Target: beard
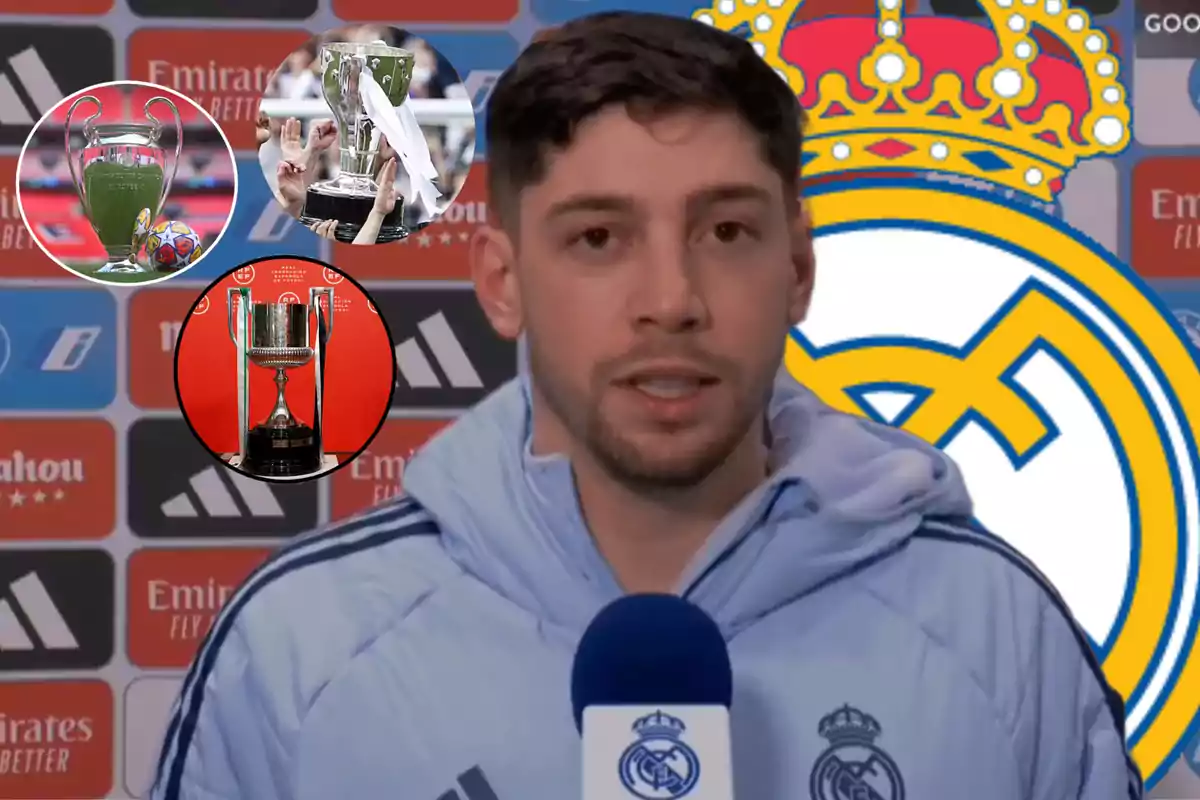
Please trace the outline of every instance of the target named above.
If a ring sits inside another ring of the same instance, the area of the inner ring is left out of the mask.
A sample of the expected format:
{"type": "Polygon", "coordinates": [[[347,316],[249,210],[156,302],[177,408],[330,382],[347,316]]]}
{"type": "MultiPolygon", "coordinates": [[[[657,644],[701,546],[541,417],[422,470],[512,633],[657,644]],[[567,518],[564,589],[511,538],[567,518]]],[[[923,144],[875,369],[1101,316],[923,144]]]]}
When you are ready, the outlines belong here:
{"type": "Polygon", "coordinates": [[[528,338],[531,379],[547,408],[560,422],[568,434],[612,479],[638,493],[676,491],[693,488],[704,482],[735,452],[757,424],[769,398],[779,360],[750,376],[736,364],[688,350],[658,348],[653,352],[642,351],[596,366],[586,389],[578,390],[560,378],[565,372],[553,368],[532,337],[528,338]],[[613,386],[612,378],[625,366],[649,357],[685,355],[721,377],[715,390],[723,394],[713,410],[695,424],[675,431],[664,429],[642,437],[605,410],[603,399],[613,386]]]}

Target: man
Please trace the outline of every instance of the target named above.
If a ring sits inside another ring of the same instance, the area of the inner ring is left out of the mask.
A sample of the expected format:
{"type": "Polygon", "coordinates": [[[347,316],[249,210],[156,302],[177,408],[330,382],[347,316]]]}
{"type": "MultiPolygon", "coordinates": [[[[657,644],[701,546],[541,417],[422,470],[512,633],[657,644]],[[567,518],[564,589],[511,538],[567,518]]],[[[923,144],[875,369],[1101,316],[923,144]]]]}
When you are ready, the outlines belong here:
{"type": "Polygon", "coordinates": [[[290,545],[248,581],[226,606],[188,677],[169,728],[153,798],[157,800],[567,800],[580,794],[580,748],[569,701],[569,673],[577,640],[597,610],[625,592],[678,592],[704,609],[725,632],[736,675],[732,710],[736,796],[743,800],[1127,800],[1141,796],[1140,778],[1125,754],[1122,703],[1107,687],[1084,638],[1054,594],[1018,554],[968,522],[971,506],[958,470],[941,452],[901,432],[835,412],[778,370],[789,329],[805,317],[815,274],[809,225],[797,196],[801,113],[786,87],[744,41],[682,19],[618,12],[571,22],[528,48],[496,84],[488,109],[491,207],[498,223],[476,239],[472,263],[478,297],[497,331],[526,345],[522,374],[428,443],[404,473],[407,498],[290,545]]]}

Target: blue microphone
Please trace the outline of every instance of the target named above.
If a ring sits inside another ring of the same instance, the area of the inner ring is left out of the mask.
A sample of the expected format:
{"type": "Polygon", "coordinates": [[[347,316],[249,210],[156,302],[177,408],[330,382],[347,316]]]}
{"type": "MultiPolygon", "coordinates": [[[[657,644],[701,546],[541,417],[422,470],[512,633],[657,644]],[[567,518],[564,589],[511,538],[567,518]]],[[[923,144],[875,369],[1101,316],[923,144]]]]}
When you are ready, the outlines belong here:
{"type": "Polygon", "coordinates": [[[583,800],[645,800],[686,797],[690,800],[733,800],[733,785],[729,710],[732,697],[732,672],[727,646],[715,622],[698,607],[675,595],[643,594],[624,596],[603,609],[586,629],[575,654],[571,689],[575,720],[583,741],[583,800]]]}

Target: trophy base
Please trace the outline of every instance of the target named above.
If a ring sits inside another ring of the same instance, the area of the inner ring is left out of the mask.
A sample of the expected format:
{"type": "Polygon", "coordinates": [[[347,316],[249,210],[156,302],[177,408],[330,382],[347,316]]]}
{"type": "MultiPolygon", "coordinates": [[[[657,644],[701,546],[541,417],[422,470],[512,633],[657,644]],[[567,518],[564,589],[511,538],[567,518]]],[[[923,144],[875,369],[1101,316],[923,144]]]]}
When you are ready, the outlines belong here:
{"type": "MultiPolygon", "coordinates": [[[[307,226],[326,220],[335,219],[339,222],[334,232],[335,238],[338,242],[352,243],[373,209],[376,195],[352,195],[322,191],[319,183],[307,190],[305,204],[298,221],[307,226]]],[[[375,244],[394,242],[409,236],[409,231],[403,224],[403,199],[397,197],[395,207],[384,219],[376,238],[375,244]]]]}
{"type": "Polygon", "coordinates": [[[94,274],[145,274],[149,271],[127,258],[119,261],[112,261],[107,263],[102,267],[96,270],[94,274]]]}
{"type": "Polygon", "coordinates": [[[260,425],[253,428],[248,432],[246,457],[240,468],[249,473],[266,477],[285,477],[302,475],[318,471],[322,467],[316,434],[311,427],[300,424],[289,428],[273,428],[260,425]]]}

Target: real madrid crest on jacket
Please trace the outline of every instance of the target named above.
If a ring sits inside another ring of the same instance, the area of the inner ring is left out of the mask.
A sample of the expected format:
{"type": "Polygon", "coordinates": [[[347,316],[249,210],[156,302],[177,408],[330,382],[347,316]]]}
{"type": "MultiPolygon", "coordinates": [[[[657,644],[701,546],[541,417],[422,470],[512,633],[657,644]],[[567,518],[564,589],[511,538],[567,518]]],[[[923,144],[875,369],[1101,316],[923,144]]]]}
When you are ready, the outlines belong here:
{"type": "Polygon", "coordinates": [[[884,800],[900,800],[905,797],[904,784],[899,768],[889,755],[876,743],[882,732],[881,726],[873,717],[846,704],[822,718],[818,726],[818,733],[829,742],[829,748],[819,756],[813,768],[810,783],[810,791],[813,798],[864,798],[884,800]]]}

